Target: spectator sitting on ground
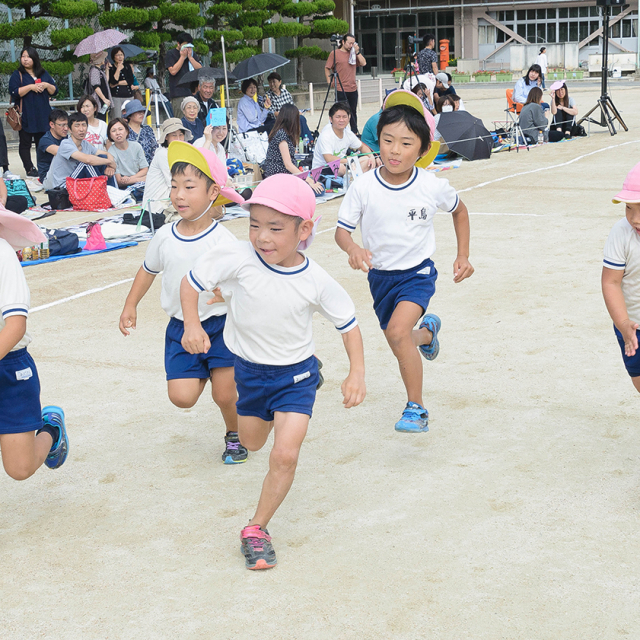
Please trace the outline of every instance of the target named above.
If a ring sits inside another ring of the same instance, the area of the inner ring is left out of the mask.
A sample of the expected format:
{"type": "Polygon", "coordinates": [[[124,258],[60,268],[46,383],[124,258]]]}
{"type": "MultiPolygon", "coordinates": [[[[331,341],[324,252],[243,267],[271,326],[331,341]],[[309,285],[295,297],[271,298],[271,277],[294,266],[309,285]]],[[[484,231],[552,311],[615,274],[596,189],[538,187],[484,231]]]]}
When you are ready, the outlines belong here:
{"type": "Polygon", "coordinates": [[[539,132],[543,133],[545,141],[549,138],[547,130],[548,123],[547,118],[541,104],[543,95],[542,89],[538,87],[533,87],[528,94],[527,100],[520,113],[518,123],[525,137],[530,144],[537,144],[539,132]]]}
{"type": "Polygon", "coordinates": [[[446,73],[440,71],[436,76],[436,85],[434,91],[434,100],[436,101],[440,98],[446,95],[452,95],[456,93],[453,87],[449,85],[449,79],[446,73]]]}
{"type": "Polygon", "coordinates": [[[440,133],[437,128],[440,119],[441,113],[452,112],[456,110],[456,102],[451,94],[447,96],[443,96],[437,101],[436,106],[435,126],[436,126],[434,137],[434,140],[440,140],[442,137],[440,133]]]}
{"type": "Polygon", "coordinates": [[[66,139],[68,135],[68,121],[69,117],[66,111],[56,109],[49,112],[49,124],[50,130],[42,136],[38,144],[37,153],[37,160],[38,176],[41,183],[44,183],[46,176],[54,157],[57,153],[62,140],[66,139]]]}
{"type": "Polygon", "coordinates": [[[550,91],[551,102],[550,109],[553,116],[550,130],[561,132],[562,136],[570,135],[578,111],[573,98],[569,96],[568,88],[564,80],[560,82],[561,86],[554,91],[550,91]]]}
{"type": "Polygon", "coordinates": [[[184,116],[182,120],[183,125],[191,132],[193,142],[204,135],[204,122],[198,118],[198,114],[200,107],[198,100],[194,96],[189,96],[184,98],[181,104],[181,109],[184,116]]]}
{"type": "MultiPolygon", "coordinates": [[[[276,120],[280,110],[284,104],[295,104],[293,98],[286,88],[282,84],[282,77],[276,72],[272,72],[267,78],[269,85],[269,90],[267,90],[266,95],[270,100],[271,106],[269,110],[276,120]]],[[[313,136],[308,126],[306,118],[300,112],[299,116],[300,122],[300,137],[306,137],[311,141],[313,136]]],[[[261,99],[259,96],[259,103],[261,99]]]]}
{"type": "Polygon", "coordinates": [[[198,89],[194,95],[199,105],[199,110],[197,116],[205,126],[207,116],[210,110],[213,109],[219,108],[219,105],[213,97],[216,89],[216,83],[213,77],[204,76],[199,78],[198,89]]]}
{"type": "MultiPolygon", "coordinates": [[[[542,83],[542,74],[541,67],[535,64],[530,67],[525,76],[524,76],[518,80],[515,86],[512,98],[515,103],[524,105],[527,101],[528,93],[535,87],[540,87],[542,83]]],[[[541,103],[543,110],[548,110],[550,106],[546,103],[541,103]]]]}
{"type": "Polygon", "coordinates": [[[101,150],[106,149],[107,135],[107,126],[106,122],[97,118],[97,112],[98,106],[96,101],[92,96],[86,95],[80,98],[76,106],[76,111],[83,113],[87,117],[88,123],[87,133],[85,140],[97,150],[101,150]]]}
{"type": "MultiPolygon", "coordinates": [[[[371,149],[359,139],[351,130],[347,130],[350,120],[350,106],[345,102],[337,102],[329,110],[330,123],[326,125],[320,133],[314,149],[312,169],[322,167],[330,162],[340,159],[339,176],[344,176],[347,169],[347,153],[349,149],[357,150],[364,154],[371,153],[371,149]]],[[[373,155],[365,155],[359,158],[363,173],[376,167],[376,160],[373,155]]],[[[328,167],[323,170],[324,174],[334,174],[328,167]]]]}
{"type": "MultiPolygon", "coordinates": [[[[265,160],[263,164],[263,173],[265,178],[282,173],[288,173],[296,175],[304,172],[296,166],[295,162],[296,142],[300,136],[300,130],[299,113],[297,107],[292,104],[285,104],[280,109],[279,114],[269,136],[269,143],[265,160]]],[[[324,188],[309,175],[305,180],[318,196],[324,193],[324,188]]]]}
{"type": "Polygon", "coordinates": [[[71,177],[77,178],[90,177],[96,173],[113,177],[116,169],[116,161],[112,155],[104,151],[99,152],[91,145],[85,141],[88,124],[87,118],[83,113],[74,112],[69,118],[68,122],[69,128],[69,137],[61,142],[44,181],[45,191],[66,186],[66,178],[71,177]]]}
{"type": "Polygon", "coordinates": [[[268,95],[264,99],[263,106],[260,106],[253,98],[257,94],[258,86],[256,80],[252,78],[248,78],[243,81],[241,85],[241,90],[244,95],[240,99],[237,106],[237,123],[239,132],[243,133],[251,131],[256,131],[260,133],[265,132],[269,133],[273,125],[273,120],[269,119],[271,103],[268,95]]]}
{"type": "Polygon", "coordinates": [[[5,209],[21,214],[29,208],[28,200],[25,196],[17,195],[8,196],[7,188],[4,179],[0,178],[0,205],[4,206],[5,209]]]}
{"type": "Polygon", "coordinates": [[[435,110],[433,94],[429,91],[427,86],[423,83],[418,83],[412,87],[411,91],[419,97],[422,101],[428,111],[435,115],[436,111],[435,110]]]}
{"type": "Polygon", "coordinates": [[[129,125],[130,130],[128,140],[138,142],[142,147],[148,164],[150,164],[158,146],[152,127],[143,123],[145,113],[146,109],[139,100],[133,99],[126,104],[125,117],[129,125]]]}
{"type": "Polygon", "coordinates": [[[379,142],[377,134],[377,128],[378,122],[382,113],[382,107],[378,112],[369,118],[365,124],[362,132],[361,139],[363,143],[376,153],[380,152],[379,142]]]}
{"type": "MultiPolygon", "coordinates": [[[[207,149],[215,153],[224,167],[226,166],[227,155],[222,143],[227,136],[228,130],[228,126],[216,126],[206,125],[203,136],[193,142],[194,147],[207,149]]],[[[229,177],[225,186],[230,186],[232,182],[229,177]]]]}
{"type": "Polygon", "coordinates": [[[453,94],[449,96],[454,102],[454,111],[466,111],[463,101],[458,95],[454,94],[453,94]]]}
{"type": "MultiPolygon", "coordinates": [[[[113,144],[109,149],[116,163],[115,177],[119,188],[125,188],[133,186],[144,181],[148,172],[148,164],[141,145],[137,142],[128,140],[129,132],[129,126],[125,119],[117,118],[108,124],[108,137],[113,144]]],[[[143,194],[143,189],[137,186],[132,192],[137,201],[141,201],[143,194]]]]}
{"type": "Polygon", "coordinates": [[[159,136],[159,146],[149,167],[146,177],[142,202],[145,210],[149,210],[153,213],[160,213],[170,206],[170,202],[162,202],[169,199],[171,188],[171,174],[168,162],[168,145],[174,141],[191,141],[191,133],[178,118],[169,118],[162,123],[159,136]]]}

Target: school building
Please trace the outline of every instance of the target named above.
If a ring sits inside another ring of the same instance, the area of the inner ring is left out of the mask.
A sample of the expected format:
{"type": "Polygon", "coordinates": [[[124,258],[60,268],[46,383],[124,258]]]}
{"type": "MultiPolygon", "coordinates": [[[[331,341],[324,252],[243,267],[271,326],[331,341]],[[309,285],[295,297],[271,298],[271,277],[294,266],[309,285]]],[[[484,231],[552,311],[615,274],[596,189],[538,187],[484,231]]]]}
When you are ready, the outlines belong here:
{"type": "MultiPolygon", "coordinates": [[[[387,73],[406,64],[407,54],[413,52],[414,47],[408,43],[407,36],[434,33],[438,41],[449,40],[450,58],[460,59],[461,71],[475,71],[482,68],[519,70],[528,66],[538,53],[540,46],[546,45],[550,67],[588,68],[590,55],[594,56],[601,52],[603,19],[601,11],[594,0],[556,0],[552,2],[525,0],[514,2],[490,0],[337,0],[335,15],[349,22],[367,60],[366,75],[376,66],[379,73],[387,73]]],[[[628,0],[628,6],[611,8],[609,47],[612,65],[619,64],[624,71],[633,71],[638,65],[638,0],[628,0]]],[[[596,58],[591,58],[592,65],[600,64],[596,58]]]]}

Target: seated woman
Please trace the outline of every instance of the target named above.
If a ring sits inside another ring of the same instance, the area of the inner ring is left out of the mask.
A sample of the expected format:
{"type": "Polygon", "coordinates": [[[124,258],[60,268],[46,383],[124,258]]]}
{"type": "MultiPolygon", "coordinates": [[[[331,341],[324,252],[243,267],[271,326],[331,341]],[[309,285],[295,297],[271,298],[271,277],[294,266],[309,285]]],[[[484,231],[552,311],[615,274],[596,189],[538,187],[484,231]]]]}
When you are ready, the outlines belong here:
{"type": "MultiPolygon", "coordinates": [[[[300,126],[298,109],[292,104],[285,104],[281,108],[269,137],[269,144],[265,161],[262,166],[264,178],[281,173],[289,173],[296,175],[304,172],[295,165],[295,142],[300,138],[300,126]]],[[[310,176],[305,179],[317,195],[322,195],[325,189],[310,176]]]]}
{"type": "Polygon", "coordinates": [[[261,107],[254,99],[258,89],[257,82],[252,78],[248,78],[243,81],[241,85],[241,90],[244,95],[240,99],[237,106],[237,123],[239,132],[243,133],[251,131],[264,132],[269,133],[273,125],[273,120],[268,119],[270,115],[271,101],[267,95],[261,107]]]}
{"type": "Polygon", "coordinates": [[[203,136],[205,126],[202,120],[199,119],[198,115],[200,108],[200,104],[196,98],[192,96],[187,96],[181,103],[181,109],[183,114],[182,123],[191,132],[193,142],[203,136]]]}
{"type": "Polygon", "coordinates": [[[148,164],[141,145],[137,142],[128,140],[130,131],[128,123],[122,118],[115,118],[108,124],[108,138],[113,143],[109,151],[116,163],[116,169],[115,176],[118,187],[123,188],[133,187],[132,194],[138,203],[142,201],[144,184],[148,171],[148,164]]]}
{"type": "Polygon", "coordinates": [[[142,202],[144,208],[154,213],[161,213],[172,204],[169,201],[171,186],[171,175],[168,163],[168,145],[174,141],[191,141],[191,133],[178,118],[169,118],[163,122],[159,136],[159,146],[150,165],[146,176],[142,202]]]}
{"type": "Polygon", "coordinates": [[[530,144],[537,144],[539,133],[543,133],[545,141],[549,138],[547,130],[548,123],[547,118],[541,104],[543,95],[542,89],[538,87],[534,87],[529,91],[527,99],[521,111],[519,118],[518,123],[529,145],[530,144]]]}
{"type": "Polygon", "coordinates": [[[150,164],[158,146],[152,127],[146,124],[143,124],[144,116],[146,109],[138,99],[131,99],[126,105],[124,116],[128,123],[130,130],[128,140],[138,142],[142,147],[148,164],[150,164]]]}
{"type": "MultiPolygon", "coordinates": [[[[267,78],[269,85],[269,89],[266,93],[266,97],[270,99],[271,106],[269,110],[273,115],[274,119],[277,119],[280,109],[286,104],[294,104],[293,98],[286,88],[282,86],[282,77],[276,72],[272,72],[267,78]]],[[[311,141],[313,137],[308,125],[306,118],[300,113],[300,135],[302,138],[306,137],[311,141]]]]}
{"type": "Polygon", "coordinates": [[[578,111],[573,98],[569,96],[568,88],[564,81],[560,81],[561,86],[554,91],[550,91],[551,103],[552,122],[550,128],[550,139],[555,138],[558,140],[565,136],[570,137],[573,124],[578,111]]]}
{"type": "Polygon", "coordinates": [[[84,95],[79,100],[76,107],[76,111],[84,114],[87,118],[88,124],[87,133],[84,139],[98,151],[106,149],[107,135],[107,123],[97,118],[98,105],[94,98],[89,95],[84,95]]]}
{"type": "MultiPolygon", "coordinates": [[[[542,71],[540,65],[534,64],[529,69],[526,75],[519,79],[515,86],[512,98],[517,105],[522,105],[526,104],[529,93],[533,88],[542,86],[542,71]]],[[[548,110],[550,106],[546,103],[541,103],[543,110],[548,110]]]]}
{"type": "MultiPolygon", "coordinates": [[[[434,136],[434,140],[440,140],[442,137],[437,128],[442,113],[451,112],[456,111],[456,102],[451,94],[439,98],[436,104],[436,114],[434,119],[436,128],[434,136]]],[[[441,153],[445,152],[441,146],[441,153]]]]}
{"type": "Polygon", "coordinates": [[[433,101],[433,94],[429,91],[427,86],[423,83],[418,83],[412,87],[411,91],[417,95],[422,101],[426,107],[428,111],[435,115],[437,113],[433,101]]]}
{"type": "MultiPolygon", "coordinates": [[[[204,135],[193,142],[194,147],[209,149],[215,153],[221,161],[222,165],[226,167],[226,162],[227,158],[225,150],[222,143],[227,136],[228,130],[228,126],[215,126],[207,125],[204,129],[204,135]]],[[[230,186],[232,182],[230,178],[228,178],[226,186],[230,186]]]]}

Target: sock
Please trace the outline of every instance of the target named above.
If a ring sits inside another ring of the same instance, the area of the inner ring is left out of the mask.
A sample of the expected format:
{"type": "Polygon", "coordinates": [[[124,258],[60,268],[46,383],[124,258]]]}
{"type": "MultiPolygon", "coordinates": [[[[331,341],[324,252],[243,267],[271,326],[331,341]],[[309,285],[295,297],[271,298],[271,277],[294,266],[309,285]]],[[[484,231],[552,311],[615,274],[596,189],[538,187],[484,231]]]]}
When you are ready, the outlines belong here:
{"type": "Polygon", "coordinates": [[[45,432],[50,434],[53,440],[52,445],[52,449],[58,441],[60,434],[60,430],[57,426],[45,423],[42,428],[37,431],[36,435],[40,434],[41,432],[45,432]]]}

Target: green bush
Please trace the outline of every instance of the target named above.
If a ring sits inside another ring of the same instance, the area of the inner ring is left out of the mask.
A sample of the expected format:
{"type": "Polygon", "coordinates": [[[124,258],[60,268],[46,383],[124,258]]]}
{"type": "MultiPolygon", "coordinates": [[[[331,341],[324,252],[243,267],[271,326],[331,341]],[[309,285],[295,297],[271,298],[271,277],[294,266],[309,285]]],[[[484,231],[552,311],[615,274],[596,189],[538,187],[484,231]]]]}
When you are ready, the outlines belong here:
{"type": "Polygon", "coordinates": [[[285,51],[284,55],[288,58],[309,58],[319,60],[325,60],[329,57],[329,52],[323,50],[317,46],[305,46],[285,51]]]}
{"type": "Polygon", "coordinates": [[[145,49],[152,49],[156,50],[159,49],[161,40],[160,35],[154,32],[146,32],[138,31],[134,33],[132,39],[132,43],[137,45],[145,49]]]}
{"type": "Polygon", "coordinates": [[[273,16],[273,12],[266,10],[261,11],[252,11],[240,14],[237,19],[238,25],[242,27],[247,26],[260,26],[262,25],[273,16]]]}
{"type": "Polygon", "coordinates": [[[274,38],[287,37],[303,37],[308,36],[311,32],[311,27],[297,22],[275,22],[277,23],[266,24],[263,31],[265,36],[274,38]]]}
{"type": "Polygon", "coordinates": [[[19,65],[18,61],[14,62],[0,62],[0,74],[5,75],[10,75],[17,69],[19,65]]]}
{"type": "Polygon", "coordinates": [[[69,45],[77,45],[80,41],[94,33],[94,30],[88,26],[83,27],[77,27],[60,30],[51,30],[50,35],[51,43],[54,47],[63,48],[69,45]]]}
{"type": "Polygon", "coordinates": [[[242,7],[239,3],[231,2],[221,2],[213,5],[207,9],[206,14],[213,17],[236,15],[242,11],[242,7]]]}
{"type": "Polygon", "coordinates": [[[294,18],[299,18],[312,15],[318,12],[317,4],[314,2],[301,2],[297,3],[289,3],[282,7],[281,12],[280,10],[281,15],[294,18]]]}
{"type": "Polygon", "coordinates": [[[100,15],[99,20],[100,24],[106,28],[114,28],[118,27],[122,29],[134,28],[150,21],[149,11],[142,9],[138,9],[123,7],[108,12],[104,12],[100,15]]]}
{"type": "Polygon", "coordinates": [[[51,75],[55,78],[55,76],[65,76],[74,71],[75,66],[73,62],[69,61],[65,62],[42,60],[42,65],[45,70],[51,75]]]}
{"type": "Polygon", "coordinates": [[[269,8],[269,0],[243,0],[242,4],[242,8],[247,11],[262,10],[269,8]]]}
{"type": "Polygon", "coordinates": [[[49,21],[45,19],[27,18],[11,24],[8,23],[0,24],[0,40],[5,40],[20,39],[46,31],[49,26],[49,21]]]}
{"type": "Polygon", "coordinates": [[[243,31],[231,29],[227,30],[214,30],[210,29],[205,31],[205,38],[210,41],[215,41],[219,42],[221,37],[223,35],[225,39],[225,43],[240,41],[243,39],[243,31]]]}
{"type": "Polygon", "coordinates": [[[56,17],[69,19],[78,18],[87,18],[92,17],[99,12],[99,8],[96,2],[92,0],[58,0],[50,5],[51,14],[56,17]]]}
{"type": "Polygon", "coordinates": [[[176,24],[193,28],[204,26],[205,22],[203,18],[199,15],[200,5],[192,2],[181,2],[175,3],[165,2],[159,5],[162,18],[170,20],[176,24]]]}
{"type": "Polygon", "coordinates": [[[321,37],[336,33],[341,34],[347,33],[349,29],[349,25],[346,21],[335,18],[319,18],[314,20],[313,25],[313,34],[321,37]]]}
{"type": "Polygon", "coordinates": [[[316,0],[315,4],[317,5],[317,13],[322,14],[332,13],[335,9],[335,2],[332,0],[316,0]]]}
{"type": "MultiPolygon", "coordinates": [[[[250,47],[242,47],[235,49],[226,51],[226,55],[227,63],[231,63],[236,64],[241,61],[261,52],[261,50],[257,47],[250,47]]],[[[221,51],[213,54],[212,58],[212,62],[220,64],[223,59],[221,51]]]]}
{"type": "Polygon", "coordinates": [[[247,26],[242,29],[242,33],[245,40],[258,40],[262,38],[263,34],[263,30],[261,27],[251,26],[247,26]]]}

